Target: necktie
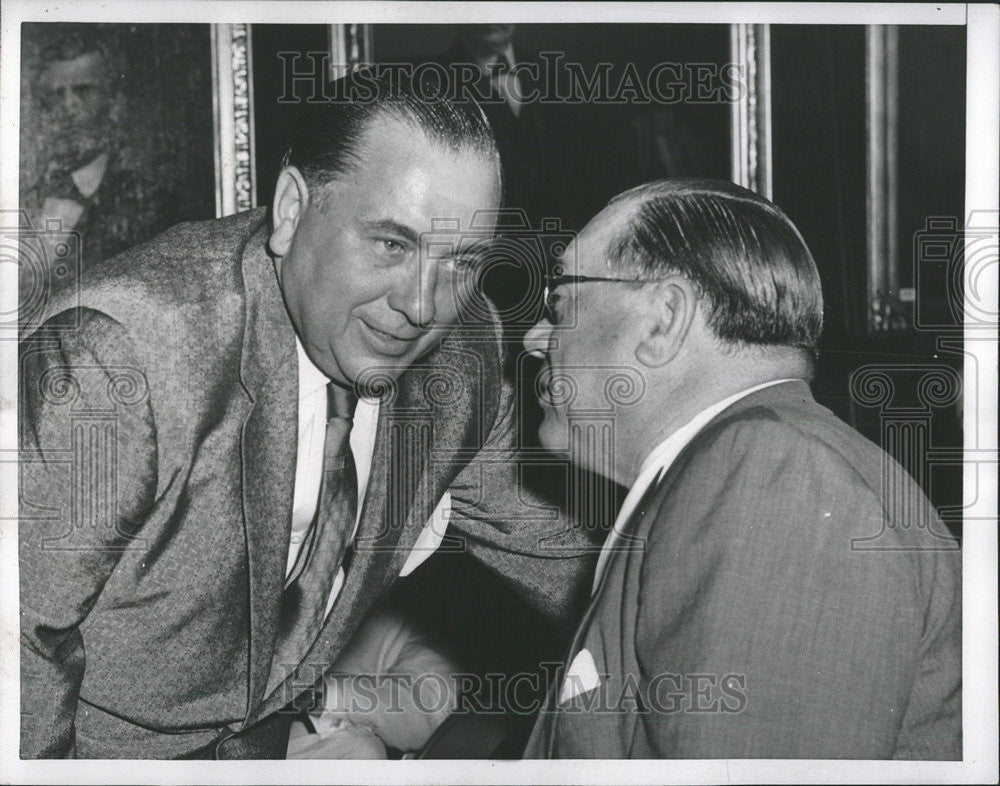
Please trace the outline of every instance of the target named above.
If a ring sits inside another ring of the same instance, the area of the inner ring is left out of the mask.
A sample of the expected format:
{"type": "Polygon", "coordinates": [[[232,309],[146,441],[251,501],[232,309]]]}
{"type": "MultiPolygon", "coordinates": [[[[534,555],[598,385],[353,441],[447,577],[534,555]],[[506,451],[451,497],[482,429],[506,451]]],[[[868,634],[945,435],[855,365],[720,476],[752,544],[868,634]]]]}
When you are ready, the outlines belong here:
{"type": "Polygon", "coordinates": [[[350,392],[330,383],[327,387],[327,420],[320,497],[316,520],[283,592],[278,635],[272,665],[270,690],[298,665],[318,634],[324,620],[326,606],[355,524],[357,508],[357,476],[349,441],[356,399],[350,392]]]}

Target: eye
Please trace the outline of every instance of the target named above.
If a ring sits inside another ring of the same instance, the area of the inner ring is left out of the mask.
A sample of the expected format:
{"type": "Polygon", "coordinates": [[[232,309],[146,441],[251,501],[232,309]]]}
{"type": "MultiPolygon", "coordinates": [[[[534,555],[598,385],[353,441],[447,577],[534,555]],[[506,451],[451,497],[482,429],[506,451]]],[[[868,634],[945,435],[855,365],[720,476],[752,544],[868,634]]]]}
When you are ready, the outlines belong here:
{"type": "Polygon", "coordinates": [[[549,292],[545,301],[545,318],[553,325],[557,325],[560,320],[560,305],[564,298],[562,295],[555,291],[549,292]]]}
{"type": "Polygon", "coordinates": [[[471,255],[459,255],[443,258],[441,261],[445,268],[454,272],[463,273],[471,272],[476,269],[479,263],[478,257],[471,255]]]}
{"type": "Polygon", "coordinates": [[[404,244],[397,240],[390,238],[376,238],[374,242],[378,254],[385,257],[396,258],[405,254],[407,250],[404,244]]]}
{"type": "Polygon", "coordinates": [[[64,102],[66,97],[67,91],[67,87],[57,87],[46,91],[42,95],[46,104],[50,106],[64,102]]]}

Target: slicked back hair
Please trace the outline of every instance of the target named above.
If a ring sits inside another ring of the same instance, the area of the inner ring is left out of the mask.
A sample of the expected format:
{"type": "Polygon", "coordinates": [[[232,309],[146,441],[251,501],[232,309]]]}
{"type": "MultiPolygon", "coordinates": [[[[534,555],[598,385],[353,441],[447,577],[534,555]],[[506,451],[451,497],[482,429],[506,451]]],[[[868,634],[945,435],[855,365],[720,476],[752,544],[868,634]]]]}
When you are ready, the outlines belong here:
{"type": "Polygon", "coordinates": [[[472,100],[457,101],[446,97],[432,79],[414,79],[403,69],[388,71],[370,67],[355,71],[333,82],[327,100],[303,105],[281,168],[293,164],[301,173],[312,193],[318,191],[320,208],[325,203],[325,185],[353,170],[361,163],[360,146],[363,135],[378,118],[393,118],[409,125],[446,149],[457,152],[472,151],[495,163],[498,184],[502,189],[502,170],[493,132],[481,108],[472,100]]]}
{"type": "Polygon", "coordinates": [[[707,323],[718,338],[731,343],[793,347],[816,354],[822,329],[823,305],[821,285],[817,267],[799,231],[779,208],[756,193],[726,181],[703,179],[667,179],[639,186],[616,196],[610,203],[634,203],[633,210],[609,245],[608,258],[611,268],[646,281],[677,273],[694,283],[709,304],[707,323]]]}

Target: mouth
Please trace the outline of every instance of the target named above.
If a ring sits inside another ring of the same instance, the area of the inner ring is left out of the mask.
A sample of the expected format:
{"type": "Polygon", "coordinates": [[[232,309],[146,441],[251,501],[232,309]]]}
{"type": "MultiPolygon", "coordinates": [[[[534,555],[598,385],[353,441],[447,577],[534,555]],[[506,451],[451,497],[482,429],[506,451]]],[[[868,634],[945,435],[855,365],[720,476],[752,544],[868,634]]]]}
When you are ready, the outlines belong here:
{"type": "Polygon", "coordinates": [[[380,354],[393,357],[398,357],[406,354],[423,334],[420,332],[399,334],[376,327],[362,319],[359,319],[367,343],[380,354]]]}

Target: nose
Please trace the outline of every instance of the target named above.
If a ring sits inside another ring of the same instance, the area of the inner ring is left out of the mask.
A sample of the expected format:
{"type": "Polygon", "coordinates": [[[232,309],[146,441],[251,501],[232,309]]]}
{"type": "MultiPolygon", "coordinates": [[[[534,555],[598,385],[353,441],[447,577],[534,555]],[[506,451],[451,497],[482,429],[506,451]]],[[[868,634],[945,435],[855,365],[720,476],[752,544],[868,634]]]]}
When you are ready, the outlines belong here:
{"type": "Polygon", "coordinates": [[[67,114],[73,119],[77,119],[83,114],[83,100],[76,90],[69,88],[64,91],[64,107],[67,114]]]}
{"type": "Polygon", "coordinates": [[[416,259],[407,267],[400,266],[400,280],[390,293],[388,300],[390,307],[404,314],[410,324],[423,328],[429,328],[434,324],[436,313],[436,303],[438,272],[436,264],[425,259],[416,259]]]}
{"type": "Polygon", "coordinates": [[[553,326],[543,317],[525,334],[523,342],[526,349],[532,356],[542,358],[547,354],[549,341],[553,326]]]}

